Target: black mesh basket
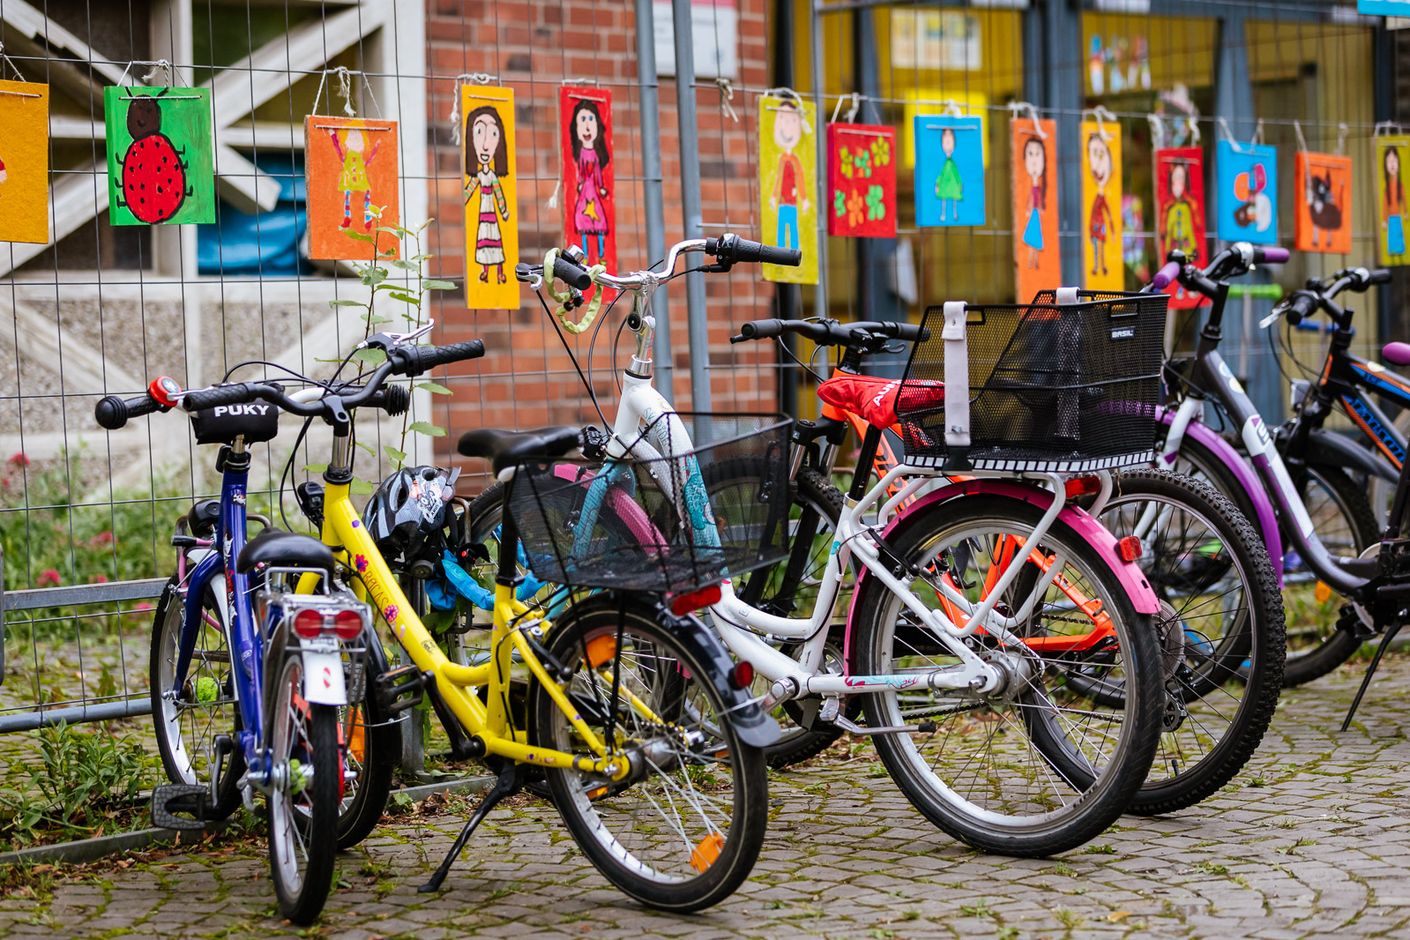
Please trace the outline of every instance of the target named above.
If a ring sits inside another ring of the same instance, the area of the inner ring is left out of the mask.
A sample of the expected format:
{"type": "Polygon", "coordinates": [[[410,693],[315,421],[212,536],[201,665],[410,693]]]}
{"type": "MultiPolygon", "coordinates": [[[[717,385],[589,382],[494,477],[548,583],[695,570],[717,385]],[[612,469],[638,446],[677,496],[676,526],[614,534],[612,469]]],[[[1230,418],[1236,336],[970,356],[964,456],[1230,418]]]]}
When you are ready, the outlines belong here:
{"type": "Polygon", "coordinates": [[[1074,303],[1058,304],[1055,291],[1042,291],[1029,304],[968,306],[967,311],[971,443],[967,454],[951,454],[945,442],[945,413],[941,402],[907,409],[907,383],[944,381],[943,307],[928,307],[923,321],[931,338],[914,345],[897,405],[908,463],[960,468],[966,461],[978,469],[1083,473],[1152,461],[1155,435],[1152,417],[1158,400],[1167,299],[1165,294],[1078,291],[1074,303]]]}
{"type": "Polygon", "coordinates": [[[517,526],[529,567],[540,579],[572,587],[627,589],[662,594],[686,592],[785,559],[788,549],[790,420],[774,415],[705,415],[700,425],[693,414],[680,414],[689,432],[705,439],[694,447],[674,434],[665,415],[641,433],[640,441],[667,456],[619,461],[571,460],[527,463],[518,467],[509,488],[507,508],[517,526]]]}

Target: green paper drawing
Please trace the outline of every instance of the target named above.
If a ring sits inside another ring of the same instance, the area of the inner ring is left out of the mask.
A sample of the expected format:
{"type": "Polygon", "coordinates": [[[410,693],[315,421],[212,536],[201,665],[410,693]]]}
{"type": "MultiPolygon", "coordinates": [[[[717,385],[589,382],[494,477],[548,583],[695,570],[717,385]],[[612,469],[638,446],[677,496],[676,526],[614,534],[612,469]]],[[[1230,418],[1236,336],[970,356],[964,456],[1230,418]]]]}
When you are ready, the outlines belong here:
{"type": "Polygon", "coordinates": [[[216,220],[211,107],[209,89],[135,86],[117,86],[104,89],[109,195],[109,218],[112,225],[212,223],[216,220]]]}

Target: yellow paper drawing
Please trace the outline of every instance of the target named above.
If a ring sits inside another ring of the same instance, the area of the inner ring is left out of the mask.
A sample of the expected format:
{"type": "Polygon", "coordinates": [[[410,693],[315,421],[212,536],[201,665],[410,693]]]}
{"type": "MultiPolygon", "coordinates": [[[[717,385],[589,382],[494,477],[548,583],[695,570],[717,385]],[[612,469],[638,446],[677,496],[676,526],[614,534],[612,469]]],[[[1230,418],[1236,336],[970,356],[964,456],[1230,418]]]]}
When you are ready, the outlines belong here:
{"type": "Polygon", "coordinates": [[[802,284],[816,284],[818,279],[817,130],[814,105],[792,96],[767,96],[760,99],[760,147],[761,239],[765,244],[800,249],[803,263],[797,267],[762,265],[762,276],[769,281],[802,284]]]}
{"type": "Polygon", "coordinates": [[[48,129],[49,85],[15,81],[0,81],[0,241],[44,244],[49,241],[49,189],[48,184],[49,136],[48,129]]]}
{"type": "Polygon", "coordinates": [[[1080,124],[1081,157],[1084,287],[1096,290],[1122,290],[1124,285],[1121,214],[1122,194],[1121,145],[1120,126],[1113,122],[1085,121],[1080,124]]]}
{"type": "Polygon", "coordinates": [[[512,272],[519,259],[517,188],[515,149],[514,93],[511,88],[462,85],[460,91],[460,129],[463,152],[466,252],[466,306],[477,309],[518,309],[521,289],[512,272]]]}

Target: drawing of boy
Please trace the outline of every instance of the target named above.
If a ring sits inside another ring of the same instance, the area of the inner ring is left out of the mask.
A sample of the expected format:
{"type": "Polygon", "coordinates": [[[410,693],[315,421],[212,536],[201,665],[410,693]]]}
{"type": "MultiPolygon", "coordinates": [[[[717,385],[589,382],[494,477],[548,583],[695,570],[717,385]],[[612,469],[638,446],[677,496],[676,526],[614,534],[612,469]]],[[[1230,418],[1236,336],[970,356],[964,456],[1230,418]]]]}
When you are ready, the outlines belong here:
{"type": "Polygon", "coordinates": [[[777,225],[775,245],[795,249],[799,248],[799,213],[810,209],[810,203],[803,189],[803,165],[794,152],[802,137],[802,116],[796,102],[784,98],[776,107],[773,133],[774,139],[781,151],[775,182],[770,199],[770,207],[777,210],[777,225]]]}

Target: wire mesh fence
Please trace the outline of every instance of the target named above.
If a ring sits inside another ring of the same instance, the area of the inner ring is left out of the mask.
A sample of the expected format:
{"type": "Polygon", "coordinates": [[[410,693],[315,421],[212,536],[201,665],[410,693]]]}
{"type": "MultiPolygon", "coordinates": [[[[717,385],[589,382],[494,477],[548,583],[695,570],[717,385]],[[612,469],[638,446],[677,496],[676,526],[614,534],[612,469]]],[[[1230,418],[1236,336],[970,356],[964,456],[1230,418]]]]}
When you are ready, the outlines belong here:
{"type": "MultiPolygon", "coordinates": [[[[739,321],[776,313],[916,319],[927,305],[952,299],[1001,304],[1014,301],[1008,102],[1030,99],[1068,135],[1085,107],[1106,103],[1127,138],[1126,267],[1131,287],[1148,275],[1154,256],[1150,115],[1194,115],[1207,145],[1217,134],[1213,115],[1233,110],[1235,133],[1249,137],[1259,116],[1289,180],[1298,127],[1313,147],[1334,148],[1343,123],[1346,151],[1367,168],[1382,87],[1396,78],[1380,32],[1326,3],[1153,2],[1149,14],[1100,12],[1062,4],[973,5],[729,0],[695,3],[564,0],[122,0],[0,0],[0,43],[20,75],[53,87],[49,134],[51,244],[0,247],[0,537],[5,595],[0,729],[142,709],[151,605],[173,563],[167,541],[176,516],[216,489],[211,448],[196,448],[181,417],[159,414],[107,435],[93,425],[92,408],[102,394],[137,394],[157,374],[191,387],[218,381],[243,359],[262,360],[241,376],[273,376],[272,362],[322,377],[369,327],[355,303],[369,296],[351,265],[308,257],[304,116],[343,110],[335,69],[352,73],[346,105],[361,116],[398,121],[398,195],[404,224],[425,229],[423,271],[392,271],[410,284],[419,272],[460,285],[465,274],[465,169],[451,120],[460,83],[479,78],[515,89],[520,256],[534,260],[562,242],[566,204],[558,95],[565,82],[612,92],[618,264],[641,269],[690,229],[761,237],[760,98],[781,85],[817,105],[817,135],[840,97],[858,120],[897,127],[899,161],[896,239],[826,238],[827,200],[815,212],[825,256],[818,288],[775,287],[749,271],[706,277],[692,343],[685,289],[661,294],[658,381],[682,409],[701,402],[729,411],[812,410],[806,366],[814,351],[727,343],[739,321]],[[209,225],[110,225],[102,88],[137,78],[165,59],[177,84],[211,91],[217,220],[209,225]],[[954,101],[986,119],[986,223],[944,230],[918,226],[911,122],[954,101]],[[681,125],[672,17],[683,10],[693,23],[695,129],[681,125]],[[664,208],[653,231],[653,192],[664,208]],[[685,211],[699,195],[699,220],[685,211]]],[[[435,318],[437,342],[484,337],[489,355],[417,392],[408,418],[363,425],[359,478],[375,482],[403,451],[413,463],[450,462],[455,435],[472,427],[601,422],[613,412],[625,309],[608,309],[587,333],[564,336],[526,291],[518,310],[473,310],[456,290],[387,313],[435,318]],[[585,389],[568,351],[586,368],[585,389]]],[[[251,504],[293,528],[303,523],[280,493],[326,459],[327,438],[317,426],[295,447],[293,428],[257,452],[251,504]]],[[[1351,256],[1316,255],[1278,275],[1280,284],[1372,256],[1376,237],[1374,175],[1357,175],[1351,256]]],[[[1079,280],[1071,256],[1083,238],[1076,172],[1064,164],[1062,226],[1070,282],[1079,280]]],[[[1250,308],[1229,359],[1251,373],[1276,371],[1250,308]]],[[[486,478],[470,464],[460,484],[469,496],[486,478]]],[[[1279,195],[1283,218],[1291,221],[1296,193],[1286,186],[1279,195]]],[[[1299,356],[1315,361],[1314,339],[1297,338],[1299,356]]],[[[1365,310],[1369,346],[1377,305],[1365,310]]]]}

